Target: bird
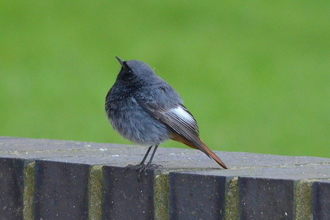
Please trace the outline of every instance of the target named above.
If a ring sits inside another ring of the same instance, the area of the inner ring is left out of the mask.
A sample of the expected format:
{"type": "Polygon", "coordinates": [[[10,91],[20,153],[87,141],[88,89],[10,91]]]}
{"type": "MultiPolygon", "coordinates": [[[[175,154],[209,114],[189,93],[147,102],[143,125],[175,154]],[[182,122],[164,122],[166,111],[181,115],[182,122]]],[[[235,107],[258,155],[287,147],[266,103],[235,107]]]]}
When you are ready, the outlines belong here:
{"type": "Polygon", "coordinates": [[[222,168],[227,169],[225,163],[199,138],[199,129],[196,121],[194,117],[183,104],[183,101],[177,92],[165,81],[156,74],[152,68],[142,61],[134,60],[124,61],[116,56],[121,66],[120,71],[113,86],[110,89],[105,98],[105,112],[114,130],[127,139],[134,143],[149,146],[141,162],[134,167],[141,172],[153,166],[152,161],[160,143],[164,142],[170,139],[184,144],[192,148],[200,150],[219,164],[222,168]],[[153,146],[154,148],[147,164],[145,162],[153,146]]]}

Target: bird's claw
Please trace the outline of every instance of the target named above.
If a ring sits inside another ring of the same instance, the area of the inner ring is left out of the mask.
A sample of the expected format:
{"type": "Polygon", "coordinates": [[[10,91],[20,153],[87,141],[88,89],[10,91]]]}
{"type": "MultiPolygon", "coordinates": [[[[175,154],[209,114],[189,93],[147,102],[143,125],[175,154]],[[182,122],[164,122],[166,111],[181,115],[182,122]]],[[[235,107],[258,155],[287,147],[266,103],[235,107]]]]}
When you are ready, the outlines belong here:
{"type": "Polygon", "coordinates": [[[124,170],[128,169],[132,169],[136,170],[139,174],[138,175],[138,180],[142,179],[141,178],[142,171],[143,172],[144,172],[146,176],[147,174],[147,169],[157,169],[164,166],[161,165],[153,164],[146,163],[148,164],[141,163],[136,165],[130,165],[132,164],[127,165],[125,169],[124,170]]]}

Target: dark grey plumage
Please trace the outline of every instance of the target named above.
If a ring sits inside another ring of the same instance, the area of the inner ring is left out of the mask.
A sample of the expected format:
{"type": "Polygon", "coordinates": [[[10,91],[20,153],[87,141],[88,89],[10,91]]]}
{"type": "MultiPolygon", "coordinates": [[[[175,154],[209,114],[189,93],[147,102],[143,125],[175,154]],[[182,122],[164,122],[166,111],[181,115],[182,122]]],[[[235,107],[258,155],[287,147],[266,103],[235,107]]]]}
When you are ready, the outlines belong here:
{"type": "Polygon", "coordinates": [[[182,100],[176,91],[171,86],[158,76],[154,74],[154,71],[147,65],[140,61],[134,60],[130,60],[123,63],[122,69],[118,75],[115,83],[106,96],[106,112],[112,125],[117,132],[127,139],[135,143],[149,145],[155,145],[170,139],[172,131],[170,127],[165,124],[159,122],[159,120],[151,115],[149,110],[149,106],[157,105],[159,109],[168,110],[182,104],[182,100]]]}
{"type": "Polygon", "coordinates": [[[186,144],[186,145],[200,150],[208,156],[213,158],[218,164],[225,168],[227,166],[200,140],[197,123],[192,115],[183,104],[183,102],[178,93],[166,82],[154,73],[154,71],[146,64],[140,61],[135,60],[123,61],[117,57],[122,67],[118,75],[115,83],[107,94],[106,98],[105,109],[110,122],[115,130],[125,138],[135,143],[146,145],[151,145],[148,150],[140,165],[144,169],[150,164],[157,148],[160,143],[170,139],[186,144]],[[156,146],[147,165],[143,164],[152,146],[156,146]]]}

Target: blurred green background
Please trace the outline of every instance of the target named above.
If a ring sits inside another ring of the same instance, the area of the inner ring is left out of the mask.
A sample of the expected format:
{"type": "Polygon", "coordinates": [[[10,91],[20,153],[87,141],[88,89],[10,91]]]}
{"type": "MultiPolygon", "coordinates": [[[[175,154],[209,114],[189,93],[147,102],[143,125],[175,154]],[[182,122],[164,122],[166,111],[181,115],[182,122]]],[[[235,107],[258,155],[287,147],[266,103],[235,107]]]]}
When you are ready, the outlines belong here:
{"type": "MultiPolygon", "coordinates": [[[[121,68],[115,56],[125,59],[137,59],[148,63],[159,75],[173,86],[185,100],[185,104],[198,121],[202,139],[213,150],[238,151],[286,155],[301,155],[330,157],[330,1],[324,1],[201,1],[95,1],[17,1],[1,1],[0,3],[0,110],[0,135],[9,136],[117,143],[130,143],[115,133],[106,118],[104,111],[104,98],[121,68]]],[[[170,140],[162,145],[169,147],[186,147],[170,140]]]]}

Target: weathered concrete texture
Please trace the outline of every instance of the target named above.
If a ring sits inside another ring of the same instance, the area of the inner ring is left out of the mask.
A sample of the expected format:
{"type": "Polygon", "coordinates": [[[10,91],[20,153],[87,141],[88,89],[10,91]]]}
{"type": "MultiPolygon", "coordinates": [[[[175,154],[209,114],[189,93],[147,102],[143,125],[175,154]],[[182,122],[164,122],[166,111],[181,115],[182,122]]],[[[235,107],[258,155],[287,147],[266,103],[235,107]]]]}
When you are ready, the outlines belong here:
{"type": "Polygon", "coordinates": [[[312,215],[312,187],[314,181],[309,179],[303,179],[299,181],[298,181],[295,186],[295,192],[294,196],[295,200],[295,219],[298,220],[310,220],[312,215]]]}
{"type": "Polygon", "coordinates": [[[240,212],[241,219],[262,220],[293,219],[294,213],[294,193],[293,195],[295,181],[291,180],[274,179],[262,178],[251,178],[243,177],[238,179],[239,189],[240,204],[241,214],[240,212]]]}
{"type": "Polygon", "coordinates": [[[26,163],[24,170],[24,183],[23,202],[23,207],[24,205],[23,212],[23,219],[26,220],[30,219],[34,219],[34,203],[33,203],[35,188],[35,174],[34,176],[35,170],[35,162],[33,161],[34,162],[26,163]]]}
{"type": "Polygon", "coordinates": [[[11,220],[22,219],[23,215],[23,197],[24,181],[23,177],[24,173],[24,161],[20,159],[8,158],[0,158],[0,213],[1,219],[11,220]]]}
{"type": "Polygon", "coordinates": [[[323,180],[315,182],[313,186],[313,219],[318,220],[323,220],[330,219],[330,179],[328,176],[328,180],[323,180]]]}
{"type": "Polygon", "coordinates": [[[25,219],[172,219],[287,219],[308,220],[313,215],[315,219],[330,219],[330,194],[329,190],[330,168],[330,159],[313,157],[293,157],[234,152],[215,152],[229,167],[228,171],[221,169],[218,164],[198,150],[166,148],[159,148],[153,162],[163,166],[155,170],[147,170],[147,175],[143,174],[139,182],[136,170],[124,168],[129,164],[138,164],[147,150],[147,146],[138,146],[67,141],[35,139],[0,137],[0,216],[4,219],[21,219],[23,214],[25,219]]]}
{"type": "Polygon", "coordinates": [[[235,178],[227,178],[226,188],[225,195],[225,219],[232,220],[238,220],[240,219],[239,204],[238,182],[238,177],[233,177],[235,178]]]}
{"type": "Polygon", "coordinates": [[[168,175],[167,175],[156,173],[155,177],[154,194],[154,202],[155,216],[155,220],[158,220],[169,219],[169,180],[168,175]]]}
{"type": "Polygon", "coordinates": [[[169,173],[170,199],[169,198],[170,205],[170,219],[180,219],[184,220],[197,219],[223,219],[225,210],[225,192],[226,178],[221,176],[216,176],[206,175],[208,176],[186,174],[184,173],[169,173]]]}
{"type": "MultiPolygon", "coordinates": [[[[96,164],[103,164],[119,166],[125,166],[128,164],[136,164],[140,162],[147,150],[147,146],[126,145],[116,144],[106,144],[86,142],[40,139],[17,138],[5,137],[0,137],[0,153],[1,157],[6,157],[28,159],[40,159],[61,161],[65,162],[74,160],[78,163],[96,164]]],[[[307,157],[301,156],[294,157],[237,152],[215,152],[226,164],[230,169],[262,167],[273,167],[280,166],[330,164],[330,158],[307,157]]],[[[161,165],[166,169],[215,169],[219,170],[219,165],[215,162],[207,157],[205,154],[198,150],[183,148],[184,149],[174,148],[165,148],[159,147],[153,162],[161,165]]]]}
{"type": "MultiPolygon", "coordinates": [[[[231,178],[238,178],[237,185],[238,190],[236,195],[232,195],[236,193],[235,186],[231,186],[231,190],[226,189],[226,202],[230,200],[231,204],[225,204],[227,214],[226,219],[279,219],[294,219],[297,213],[302,214],[302,210],[296,210],[302,205],[310,203],[310,201],[300,201],[299,206],[295,206],[295,196],[303,200],[305,195],[296,193],[296,184],[301,180],[330,178],[330,165],[308,165],[304,166],[274,167],[249,168],[230,170],[218,170],[178,172],[169,175],[177,177],[187,175],[192,179],[197,179],[201,182],[198,186],[198,193],[201,195],[209,195],[208,186],[208,178],[218,177],[218,182],[221,178],[227,178],[226,184],[230,183],[231,178]],[[228,206],[232,206],[235,201],[233,198],[238,198],[239,202],[239,211],[234,214],[235,210],[227,210],[228,206]]],[[[195,207],[189,207],[185,206],[185,212],[189,213],[193,212],[197,215],[203,213],[195,207]]],[[[208,206],[219,207],[218,203],[208,199],[208,206]]],[[[177,198],[184,204],[186,197],[182,196],[177,198]]],[[[223,213],[222,208],[218,208],[218,212],[223,213]]],[[[170,188],[175,186],[170,183],[170,188]]],[[[225,183],[217,183],[223,186],[225,183]]],[[[310,199],[309,194],[305,198],[310,199]]],[[[309,193],[307,189],[305,193],[309,193]]],[[[329,197],[326,198],[329,202],[329,197]]],[[[309,213],[307,209],[307,214],[309,213]]]]}
{"type": "Polygon", "coordinates": [[[101,207],[102,203],[102,184],[103,178],[102,165],[96,165],[91,167],[90,171],[89,180],[89,208],[88,212],[90,220],[97,220],[101,219],[102,213],[101,207]]]}
{"type": "Polygon", "coordinates": [[[88,188],[89,166],[81,164],[64,163],[48,161],[36,161],[35,168],[35,187],[34,204],[35,219],[82,219],[80,220],[88,219],[88,188]]]}
{"type": "Polygon", "coordinates": [[[104,166],[103,169],[104,176],[103,189],[103,212],[102,219],[128,219],[142,219],[154,219],[154,171],[149,170],[138,180],[137,172],[135,169],[104,166]]]}

